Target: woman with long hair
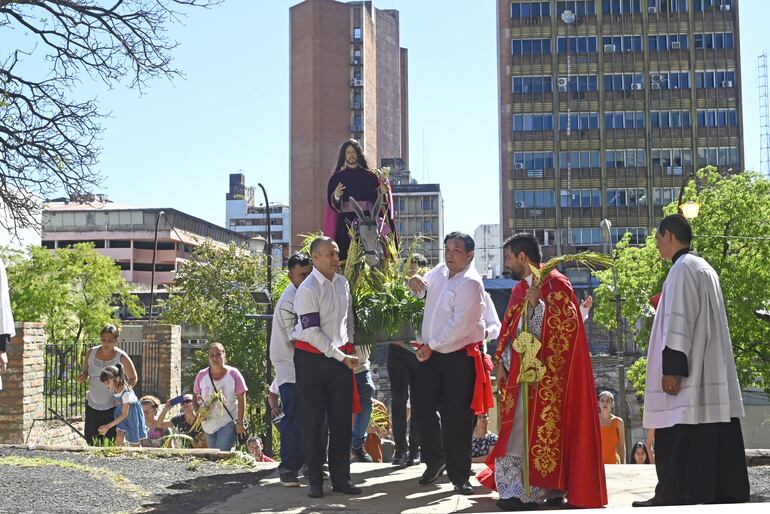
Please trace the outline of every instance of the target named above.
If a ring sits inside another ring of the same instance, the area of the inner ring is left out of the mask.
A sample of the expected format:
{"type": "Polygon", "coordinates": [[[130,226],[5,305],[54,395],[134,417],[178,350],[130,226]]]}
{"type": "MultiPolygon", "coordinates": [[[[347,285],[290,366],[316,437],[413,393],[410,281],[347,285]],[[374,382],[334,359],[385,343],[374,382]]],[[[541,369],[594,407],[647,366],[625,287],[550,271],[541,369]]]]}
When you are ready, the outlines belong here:
{"type": "Polygon", "coordinates": [[[85,423],[85,436],[89,445],[97,445],[106,438],[115,440],[116,432],[114,425],[104,434],[100,434],[99,427],[110,424],[115,418],[114,399],[113,394],[101,380],[101,372],[109,366],[120,365],[127,378],[127,385],[132,389],[136,384],[138,379],[135,367],[131,359],[126,352],[117,347],[119,331],[115,325],[109,324],[103,327],[100,334],[100,345],[90,349],[85,353],[80,374],[77,379],[80,383],[90,382],[86,396],[85,423]]]}
{"type": "Polygon", "coordinates": [[[602,453],[603,460],[605,464],[618,464],[625,463],[625,440],[624,423],[622,419],[613,414],[614,402],[614,398],[611,392],[607,391],[602,391],[599,395],[599,416],[601,433],[602,453]]]}

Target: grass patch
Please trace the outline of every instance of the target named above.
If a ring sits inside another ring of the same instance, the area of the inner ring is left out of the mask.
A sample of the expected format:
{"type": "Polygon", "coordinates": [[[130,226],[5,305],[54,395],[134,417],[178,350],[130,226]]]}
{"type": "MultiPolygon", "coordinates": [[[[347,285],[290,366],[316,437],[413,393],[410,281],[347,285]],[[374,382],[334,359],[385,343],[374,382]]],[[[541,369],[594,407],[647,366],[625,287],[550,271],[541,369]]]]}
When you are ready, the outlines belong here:
{"type": "Polygon", "coordinates": [[[137,485],[127,480],[124,476],[105,468],[93,467],[71,461],[40,457],[33,457],[7,456],[5,457],[0,457],[0,465],[16,466],[25,468],[38,467],[58,467],[83,472],[99,479],[107,480],[112,483],[115,487],[126,493],[140,497],[144,497],[149,496],[149,493],[137,485]]]}
{"type": "Polygon", "coordinates": [[[197,458],[193,458],[188,462],[186,467],[187,471],[196,472],[200,466],[202,462],[203,461],[197,458]]]}

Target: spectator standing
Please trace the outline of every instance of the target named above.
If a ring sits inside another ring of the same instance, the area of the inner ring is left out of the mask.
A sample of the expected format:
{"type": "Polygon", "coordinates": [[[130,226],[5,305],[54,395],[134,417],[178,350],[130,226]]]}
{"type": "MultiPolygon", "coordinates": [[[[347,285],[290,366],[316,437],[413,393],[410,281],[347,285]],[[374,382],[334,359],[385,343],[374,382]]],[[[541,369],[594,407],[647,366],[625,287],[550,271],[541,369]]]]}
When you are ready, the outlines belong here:
{"type": "MultiPolygon", "coordinates": [[[[290,282],[275,305],[270,343],[270,356],[275,372],[274,384],[278,389],[284,416],[280,422],[281,441],[279,474],[281,486],[299,487],[298,474],[305,463],[305,454],[303,450],[301,427],[299,399],[296,383],[294,360],[295,349],[292,334],[296,324],[297,317],[295,312],[294,303],[298,287],[312,273],[312,262],[306,254],[296,252],[288,259],[288,277],[290,282]]],[[[273,416],[278,414],[273,411],[273,416]]]]}
{"type": "Polygon", "coordinates": [[[106,367],[120,365],[127,378],[128,386],[132,388],[137,384],[137,374],[133,362],[125,352],[117,347],[119,331],[115,325],[108,324],[101,330],[100,339],[101,344],[88,350],[83,359],[82,370],[77,379],[81,384],[89,380],[89,388],[86,395],[85,424],[85,436],[88,444],[94,445],[102,441],[106,438],[115,439],[116,433],[113,427],[103,435],[98,432],[98,427],[111,423],[114,419],[115,415],[113,394],[105,386],[101,380],[101,373],[106,367]]]}
{"type": "Polygon", "coordinates": [[[614,398],[611,392],[607,391],[602,391],[599,395],[599,415],[601,434],[602,452],[603,464],[618,464],[625,463],[625,431],[623,419],[613,414],[614,406],[614,398]]]}
{"type": "Polygon", "coordinates": [[[212,343],[208,350],[209,367],[200,370],[194,381],[194,390],[195,398],[198,403],[202,429],[205,433],[208,447],[228,451],[236,445],[237,434],[245,434],[244,417],[246,402],[245,396],[248,389],[242,375],[239,370],[226,364],[226,351],[221,343],[212,343]]]}

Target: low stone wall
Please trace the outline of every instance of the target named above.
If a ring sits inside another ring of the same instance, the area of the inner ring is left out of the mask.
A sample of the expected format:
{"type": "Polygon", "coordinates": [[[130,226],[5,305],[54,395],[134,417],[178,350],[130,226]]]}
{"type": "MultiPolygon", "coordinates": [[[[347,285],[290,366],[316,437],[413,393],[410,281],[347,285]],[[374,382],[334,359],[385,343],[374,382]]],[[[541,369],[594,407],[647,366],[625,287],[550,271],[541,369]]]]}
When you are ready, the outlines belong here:
{"type": "MultiPolygon", "coordinates": [[[[25,443],[31,446],[86,446],[86,441],[70,427],[62,421],[56,420],[44,421],[46,420],[36,420],[28,434],[25,443]]],[[[83,419],[73,418],[69,422],[82,433],[84,430],[84,423],[83,419]]]]}

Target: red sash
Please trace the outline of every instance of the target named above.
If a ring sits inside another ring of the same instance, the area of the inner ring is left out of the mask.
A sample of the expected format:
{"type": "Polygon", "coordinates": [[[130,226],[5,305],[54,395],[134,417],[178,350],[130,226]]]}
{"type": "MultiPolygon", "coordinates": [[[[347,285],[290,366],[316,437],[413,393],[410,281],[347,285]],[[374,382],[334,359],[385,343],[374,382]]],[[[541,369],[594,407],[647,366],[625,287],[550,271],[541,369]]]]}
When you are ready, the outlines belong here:
{"type": "Polygon", "coordinates": [[[480,343],[473,343],[465,347],[467,356],[473,358],[476,372],[473,397],[470,407],[476,415],[485,414],[494,406],[494,398],[491,383],[490,370],[479,348],[480,343]]]}
{"type": "MultiPolygon", "coordinates": [[[[362,410],[360,400],[360,396],[358,391],[355,373],[351,370],[353,383],[352,396],[352,413],[358,413],[362,410]]],[[[312,354],[322,355],[322,352],[320,351],[314,346],[307,342],[299,340],[295,340],[295,348],[312,354]]],[[[351,355],[355,352],[354,347],[350,342],[338,348],[347,355],[351,355]]]]}

